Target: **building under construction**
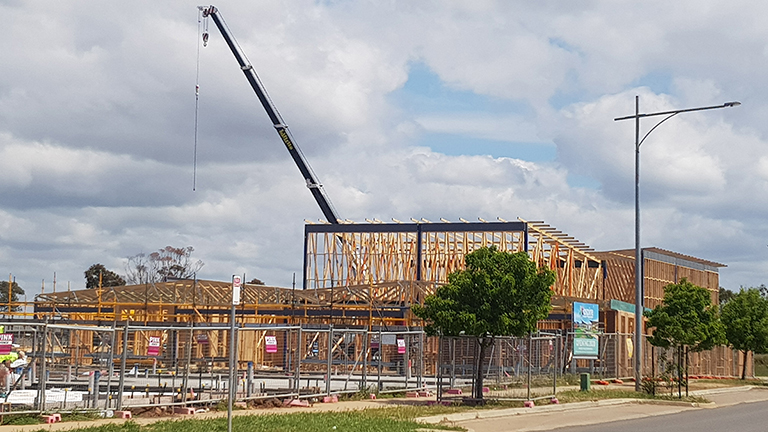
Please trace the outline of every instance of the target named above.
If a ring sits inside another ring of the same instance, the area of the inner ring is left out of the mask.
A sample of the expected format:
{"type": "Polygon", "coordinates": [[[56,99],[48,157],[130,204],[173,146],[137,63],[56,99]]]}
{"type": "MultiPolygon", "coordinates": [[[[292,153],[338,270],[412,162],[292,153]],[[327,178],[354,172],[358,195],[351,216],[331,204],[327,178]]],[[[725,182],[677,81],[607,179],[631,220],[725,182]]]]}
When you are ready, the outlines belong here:
{"type": "MultiPolygon", "coordinates": [[[[629,335],[634,324],[634,259],[629,251],[597,252],[570,236],[540,221],[520,221],[446,222],[415,221],[411,223],[311,224],[305,225],[303,283],[299,289],[245,284],[236,314],[239,325],[293,325],[393,331],[406,331],[422,328],[422,322],[410,311],[410,305],[420,303],[440,285],[446,282],[449,273],[463,268],[465,255],[481,247],[495,245],[499,250],[513,252],[526,251],[539,266],[553,269],[557,274],[549,319],[539,323],[540,329],[567,333],[571,328],[573,300],[600,304],[601,324],[605,332],[629,335]]],[[[178,280],[169,282],[41,294],[35,299],[34,314],[39,319],[95,323],[129,322],[141,325],[221,325],[229,323],[232,292],[230,281],[178,280]]],[[[684,277],[710,290],[715,304],[718,299],[718,268],[724,265],[653,248],[644,250],[646,307],[655,307],[663,296],[663,287],[684,277]]],[[[240,361],[279,367],[286,358],[266,353],[264,346],[268,330],[240,335],[240,361]]],[[[624,343],[617,342],[605,353],[617,376],[631,376],[631,351],[624,343]]],[[[197,344],[192,356],[219,358],[226,354],[226,341],[222,334],[206,334],[206,344],[197,344]]],[[[707,358],[707,364],[718,364],[722,375],[730,375],[730,363],[738,362],[738,357],[725,348],[717,359],[707,358]]],[[[436,340],[421,346],[428,371],[435,368],[436,340]]],[[[134,353],[142,352],[148,340],[146,335],[129,342],[134,353]]],[[[360,342],[351,352],[372,349],[360,342]]],[[[179,344],[192,337],[182,334],[173,342],[179,344]]],[[[85,353],[90,341],[83,341],[85,353]]]]}

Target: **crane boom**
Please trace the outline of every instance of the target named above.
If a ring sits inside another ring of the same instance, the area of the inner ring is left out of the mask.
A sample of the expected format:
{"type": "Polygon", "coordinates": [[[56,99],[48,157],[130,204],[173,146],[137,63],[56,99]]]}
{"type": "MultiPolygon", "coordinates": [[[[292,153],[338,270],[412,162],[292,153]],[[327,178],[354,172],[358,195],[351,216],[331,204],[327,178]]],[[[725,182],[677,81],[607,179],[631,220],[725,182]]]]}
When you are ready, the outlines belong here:
{"type": "Polygon", "coordinates": [[[305,180],[307,185],[325,217],[331,224],[338,224],[340,220],[324,191],[294,140],[288,128],[266,92],[257,74],[238,45],[220,16],[217,8],[212,5],[207,7],[203,6],[199,7],[204,17],[211,17],[231,50],[246,78],[262,104],[274,127],[290,154],[305,180]]]}

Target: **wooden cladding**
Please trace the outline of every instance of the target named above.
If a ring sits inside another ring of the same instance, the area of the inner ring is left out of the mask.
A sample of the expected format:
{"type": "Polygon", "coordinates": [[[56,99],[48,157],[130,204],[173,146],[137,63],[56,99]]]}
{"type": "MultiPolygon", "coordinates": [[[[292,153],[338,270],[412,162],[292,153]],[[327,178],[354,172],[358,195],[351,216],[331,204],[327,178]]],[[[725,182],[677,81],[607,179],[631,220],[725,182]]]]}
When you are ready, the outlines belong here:
{"type": "MultiPolygon", "coordinates": [[[[677,283],[683,278],[710,291],[713,304],[717,304],[719,300],[719,275],[717,268],[724,265],[655,248],[645,248],[643,254],[645,307],[652,308],[662,303],[664,293],[664,289],[667,285],[677,283]]],[[[622,250],[618,251],[595,253],[605,262],[607,277],[605,282],[606,298],[614,299],[635,304],[635,263],[634,250],[622,250]]]]}

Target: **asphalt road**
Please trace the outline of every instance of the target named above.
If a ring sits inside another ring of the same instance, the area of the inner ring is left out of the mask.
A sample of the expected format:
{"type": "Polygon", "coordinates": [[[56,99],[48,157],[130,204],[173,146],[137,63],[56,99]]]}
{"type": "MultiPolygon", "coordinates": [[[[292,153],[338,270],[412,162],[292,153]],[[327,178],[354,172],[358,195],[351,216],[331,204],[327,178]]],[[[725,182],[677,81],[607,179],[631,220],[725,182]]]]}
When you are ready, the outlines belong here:
{"type": "Polygon", "coordinates": [[[472,413],[455,414],[444,419],[475,432],[556,431],[562,432],[601,431],[672,431],[677,432],[694,431],[698,432],[715,431],[768,431],[768,388],[752,388],[712,389],[704,396],[713,403],[699,407],[678,403],[630,403],[606,400],[594,405],[588,403],[568,404],[558,408],[545,405],[528,411],[519,409],[477,412],[473,418],[472,413]]]}
{"type": "Polygon", "coordinates": [[[686,411],[674,414],[663,415],[608,423],[596,424],[587,426],[552,429],[552,431],[585,432],[644,431],[664,432],[668,431],[673,432],[734,431],[745,432],[758,431],[762,432],[768,430],[768,401],[745,403],[721,408],[686,411]]]}

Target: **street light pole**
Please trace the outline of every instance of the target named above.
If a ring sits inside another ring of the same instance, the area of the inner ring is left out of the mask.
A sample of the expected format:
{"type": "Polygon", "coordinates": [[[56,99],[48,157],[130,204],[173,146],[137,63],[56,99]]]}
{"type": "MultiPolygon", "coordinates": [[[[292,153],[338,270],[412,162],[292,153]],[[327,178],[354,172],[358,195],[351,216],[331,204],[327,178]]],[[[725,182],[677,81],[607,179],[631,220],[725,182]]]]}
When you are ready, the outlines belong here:
{"type": "Polygon", "coordinates": [[[635,105],[636,109],[635,118],[635,323],[634,360],[635,391],[641,391],[643,348],[643,337],[644,285],[644,276],[642,254],[640,243],[640,210],[639,191],[640,155],[640,143],[639,139],[640,127],[639,104],[639,96],[636,94],[635,105]]]}
{"type": "Polygon", "coordinates": [[[681,113],[740,106],[740,102],[728,102],[718,105],[648,113],[639,113],[639,96],[635,97],[635,114],[613,119],[617,121],[635,119],[635,327],[634,350],[634,366],[635,386],[636,392],[641,390],[643,355],[643,322],[644,300],[644,273],[642,251],[640,244],[640,202],[639,197],[640,147],[651,132],[664,122],[674,116],[681,113]],[[657,123],[640,139],[640,118],[644,117],[663,116],[667,116],[657,123]]]}

